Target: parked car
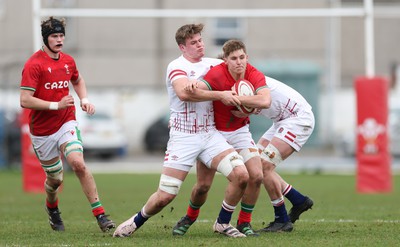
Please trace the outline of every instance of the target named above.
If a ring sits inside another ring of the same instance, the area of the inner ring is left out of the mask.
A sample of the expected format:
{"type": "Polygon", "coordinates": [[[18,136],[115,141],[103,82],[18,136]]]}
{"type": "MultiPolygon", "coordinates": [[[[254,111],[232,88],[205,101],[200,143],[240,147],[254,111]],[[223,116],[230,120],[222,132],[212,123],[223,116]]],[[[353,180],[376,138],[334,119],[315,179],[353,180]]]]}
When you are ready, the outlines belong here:
{"type": "Polygon", "coordinates": [[[81,111],[77,111],[77,120],[79,124],[79,128],[81,131],[82,140],[85,154],[97,156],[104,158],[109,158],[117,156],[122,156],[126,154],[128,143],[128,141],[121,125],[116,119],[112,118],[110,114],[103,112],[97,112],[93,115],[89,115],[81,111]]]}
{"type": "Polygon", "coordinates": [[[163,115],[156,119],[156,121],[149,126],[146,131],[144,138],[144,143],[146,151],[151,152],[164,152],[166,149],[169,138],[169,126],[168,128],[169,120],[169,113],[168,113],[164,115],[163,115]]]}
{"type": "MultiPolygon", "coordinates": [[[[169,126],[168,128],[169,120],[169,113],[166,113],[158,118],[147,128],[144,139],[144,143],[146,151],[151,152],[165,152],[169,138],[169,126]]],[[[266,130],[272,123],[272,121],[261,116],[257,115],[250,115],[251,122],[249,127],[252,134],[256,141],[263,135],[266,130]]]]}
{"type": "MultiPolygon", "coordinates": [[[[400,156],[400,105],[396,106],[392,106],[389,111],[388,122],[389,144],[389,150],[393,156],[400,156]]],[[[354,156],[356,148],[356,132],[355,128],[350,131],[344,133],[337,144],[337,148],[339,152],[346,156],[354,156]]]]}
{"type": "Polygon", "coordinates": [[[11,165],[15,165],[20,164],[21,158],[21,129],[19,121],[20,121],[19,117],[21,113],[13,111],[6,111],[0,108],[0,168],[5,167],[10,167],[11,165]]]}

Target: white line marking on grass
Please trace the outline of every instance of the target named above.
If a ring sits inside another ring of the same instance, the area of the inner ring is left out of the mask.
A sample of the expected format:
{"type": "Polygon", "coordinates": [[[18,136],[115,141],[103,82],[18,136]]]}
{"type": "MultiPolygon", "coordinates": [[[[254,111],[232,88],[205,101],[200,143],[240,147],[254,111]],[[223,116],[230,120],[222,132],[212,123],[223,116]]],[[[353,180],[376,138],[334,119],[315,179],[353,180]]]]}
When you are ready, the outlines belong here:
{"type": "MultiPolygon", "coordinates": [[[[380,220],[382,219],[374,220],[364,220],[344,219],[330,220],[324,219],[319,219],[315,220],[298,220],[298,222],[304,222],[311,223],[315,222],[320,223],[400,223],[400,220],[380,220]]],[[[196,222],[203,223],[213,223],[216,221],[212,221],[205,219],[201,220],[197,220],[196,222]]],[[[251,221],[261,223],[266,221],[259,220],[251,221]]]]}

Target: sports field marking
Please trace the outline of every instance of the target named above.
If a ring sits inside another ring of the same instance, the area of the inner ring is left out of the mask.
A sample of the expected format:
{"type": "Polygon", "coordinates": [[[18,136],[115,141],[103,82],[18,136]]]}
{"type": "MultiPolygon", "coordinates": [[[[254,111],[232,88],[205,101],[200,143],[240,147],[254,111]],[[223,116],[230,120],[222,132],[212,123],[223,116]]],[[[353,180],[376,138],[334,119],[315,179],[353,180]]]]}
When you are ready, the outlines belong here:
{"type": "MultiPolygon", "coordinates": [[[[317,223],[391,223],[389,224],[396,223],[400,223],[400,220],[379,220],[381,219],[375,220],[361,220],[345,219],[331,220],[321,219],[313,220],[309,220],[305,219],[307,220],[298,220],[297,222],[317,223]]],[[[198,220],[195,222],[202,223],[214,223],[214,221],[206,220],[198,220]]],[[[266,222],[263,220],[254,220],[251,222],[255,222],[259,223],[266,222]]]]}

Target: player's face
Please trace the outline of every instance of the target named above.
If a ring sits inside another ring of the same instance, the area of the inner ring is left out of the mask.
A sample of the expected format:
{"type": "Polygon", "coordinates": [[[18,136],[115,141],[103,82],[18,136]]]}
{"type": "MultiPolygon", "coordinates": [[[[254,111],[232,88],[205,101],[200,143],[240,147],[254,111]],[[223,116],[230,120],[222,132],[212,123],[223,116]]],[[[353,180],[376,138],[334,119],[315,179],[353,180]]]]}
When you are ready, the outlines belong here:
{"type": "Polygon", "coordinates": [[[62,33],[54,33],[50,35],[49,34],[48,40],[48,44],[51,50],[57,53],[62,51],[63,44],[65,37],[66,36],[62,33]]]}
{"type": "Polygon", "coordinates": [[[244,49],[239,49],[241,50],[237,50],[229,54],[229,55],[225,60],[225,62],[228,68],[229,72],[233,75],[240,75],[245,73],[246,68],[248,59],[248,55],[242,50],[244,49]]]}
{"type": "Polygon", "coordinates": [[[202,38],[200,34],[196,34],[189,38],[187,39],[185,45],[180,45],[180,48],[185,58],[192,62],[196,62],[200,61],[203,56],[205,55],[204,44],[202,38]]]}

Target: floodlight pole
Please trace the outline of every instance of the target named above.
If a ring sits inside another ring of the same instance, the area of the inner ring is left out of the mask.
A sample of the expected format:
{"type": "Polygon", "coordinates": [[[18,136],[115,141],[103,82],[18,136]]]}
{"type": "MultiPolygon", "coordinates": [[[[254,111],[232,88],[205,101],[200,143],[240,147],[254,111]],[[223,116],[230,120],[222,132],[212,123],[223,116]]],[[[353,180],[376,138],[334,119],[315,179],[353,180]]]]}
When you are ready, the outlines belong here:
{"type": "Polygon", "coordinates": [[[40,13],[41,9],[41,0],[33,0],[32,3],[32,14],[33,18],[32,22],[33,42],[32,52],[34,52],[38,50],[40,48],[41,44],[41,31],[40,29],[41,17],[40,13]]]}
{"type": "Polygon", "coordinates": [[[374,27],[373,0],[364,0],[365,18],[364,22],[365,36],[365,64],[366,76],[370,78],[375,76],[375,70],[374,43],[374,27]]]}

